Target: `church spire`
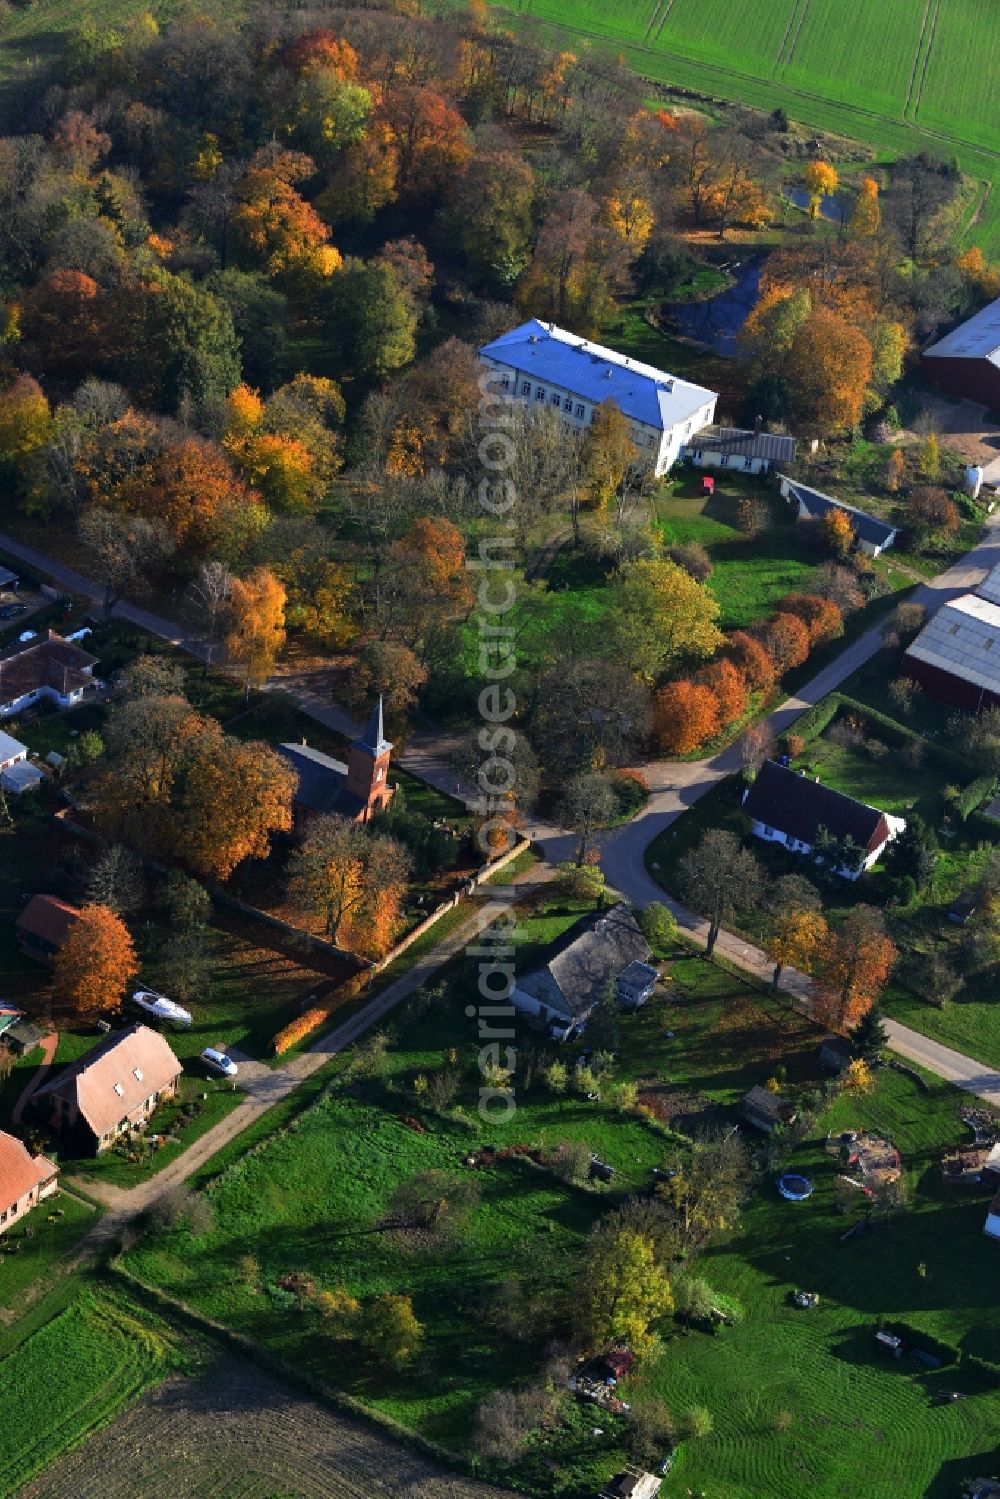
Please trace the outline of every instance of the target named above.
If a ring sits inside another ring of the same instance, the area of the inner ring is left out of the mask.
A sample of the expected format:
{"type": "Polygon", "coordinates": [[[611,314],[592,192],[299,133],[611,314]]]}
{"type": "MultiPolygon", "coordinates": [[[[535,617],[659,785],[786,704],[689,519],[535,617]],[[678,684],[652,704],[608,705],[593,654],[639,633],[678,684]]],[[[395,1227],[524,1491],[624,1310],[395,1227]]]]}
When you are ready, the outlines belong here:
{"type": "Polygon", "coordinates": [[[356,743],[358,747],[368,752],[374,759],[392,750],[392,744],[385,738],[383,722],[383,701],[381,693],[376,704],[373,708],[364,731],[356,743]]]}

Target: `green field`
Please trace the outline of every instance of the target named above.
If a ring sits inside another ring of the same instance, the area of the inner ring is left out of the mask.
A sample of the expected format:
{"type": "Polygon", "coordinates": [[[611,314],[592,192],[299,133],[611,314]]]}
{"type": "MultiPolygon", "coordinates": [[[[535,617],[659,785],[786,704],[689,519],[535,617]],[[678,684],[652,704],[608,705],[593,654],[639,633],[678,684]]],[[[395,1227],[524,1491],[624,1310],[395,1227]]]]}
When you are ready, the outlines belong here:
{"type": "Polygon", "coordinates": [[[163,1330],[107,1299],[85,1292],[67,1309],[43,1327],[0,1364],[0,1399],[9,1413],[0,1432],[0,1492],[11,1495],[52,1460],[112,1418],[167,1372],[175,1358],[163,1330]]]}
{"type": "Polygon", "coordinates": [[[983,183],[974,238],[995,249],[1000,243],[1000,200],[991,190],[1000,166],[990,87],[983,86],[1000,61],[1000,14],[992,0],[859,0],[848,9],[841,0],[630,0],[611,8],[595,0],[524,0],[502,8],[506,15],[535,22],[581,46],[613,45],[635,70],[655,84],[681,87],[766,110],[783,107],[792,119],[868,143],[879,157],[928,151],[942,159],[957,158],[963,170],[983,183]]]}

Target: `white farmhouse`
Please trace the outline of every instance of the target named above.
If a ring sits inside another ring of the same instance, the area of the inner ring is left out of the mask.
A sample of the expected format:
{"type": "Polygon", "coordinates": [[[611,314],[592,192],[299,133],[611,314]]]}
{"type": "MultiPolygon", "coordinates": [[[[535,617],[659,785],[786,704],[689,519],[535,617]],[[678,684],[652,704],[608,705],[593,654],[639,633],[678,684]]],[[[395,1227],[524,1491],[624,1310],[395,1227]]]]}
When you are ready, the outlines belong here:
{"type": "Polygon", "coordinates": [[[858,851],[858,863],[853,867],[841,866],[836,871],[841,877],[854,881],[877,862],[887,844],[906,828],[905,820],[870,806],[773,761],[765,761],[749,789],[744,794],[743,811],[750,820],[753,835],[767,841],[780,843],[793,852],[810,854],[820,838],[822,829],[843,844],[849,838],[858,851]]]}
{"type": "Polygon", "coordinates": [[[566,433],[580,433],[594,421],[598,407],[611,400],[629,422],[631,436],[644,464],[659,477],[672,467],[693,435],[713,422],[718,394],[545,322],[532,319],[480,348],[480,358],[498,377],[493,387],[525,401],[557,410],[566,433]]]}

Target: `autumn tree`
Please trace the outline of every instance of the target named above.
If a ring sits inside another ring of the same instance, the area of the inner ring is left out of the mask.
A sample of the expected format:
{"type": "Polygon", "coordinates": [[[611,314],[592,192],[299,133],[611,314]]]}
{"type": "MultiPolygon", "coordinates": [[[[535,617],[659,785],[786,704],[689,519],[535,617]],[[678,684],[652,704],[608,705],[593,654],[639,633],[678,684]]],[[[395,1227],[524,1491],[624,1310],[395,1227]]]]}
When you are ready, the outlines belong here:
{"type": "Polygon", "coordinates": [[[873,237],[878,233],[881,223],[881,209],[879,201],[879,184],[873,177],[865,176],[861,180],[854,202],[849,222],[850,231],[859,236],[869,238],[873,237]]]}
{"type": "Polygon", "coordinates": [[[91,1021],[103,1012],[117,1007],[130,983],[140,971],[131,936],[122,919],[104,905],[89,904],[84,906],[54,958],[54,993],[58,1002],[78,1021],[91,1021]]]}
{"type": "Polygon", "coordinates": [[[847,512],[841,506],[833,506],[823,514],[819,522],[819,529],[823,542],[828,549],[841,557],[846,556],[853,548],[856,538],[850,518],[847,512]]]}
{"type": "Polygon", "coordinates": [[[815,969],[813,1011],[815,1018],[842,1035],[858,1023],[865,1013],[874,1006],[893,969],[897,955],[895,946],[886,933],[883,915],[877,909],[867,905],[859,905],[850,910],[838,928],[830,932],[817,952],[815,969]]]}
{"type": "Polygon", "coordinates": [[[760,900],[763,888],[763,873],[755,856],[743,846],[736,834],[724,829],[708,829],[696,845],[682,856],[678,864],[678,875],[684,896],[697,910],[708,917],[709,925],[706,952],[711,957],[724,922],[736,914],[752,910],[760,900]]]}
{"type": "Polygon", "coordinates": [[[271,571],[260,566],[244,579],[233,578],[229,602],[230,624],[225,644],[228,657],[243,668],[247,694],[252,686],[261,686],[270,674],[285,640],[285,618],[286,590],[271,571]]]}
{"type": "Polygon", "coordinates": [[[387,948],[397,924],[408,873],[408,856],[397,840],[336,815],[313,818],[290,862],[290,891],[295,904],[321,922],[324,934],[334,943],[377,957],[387,948]]]}
{"type": "Polygon", "coordinates": [[[614,306],[614,294],[627,284],[628,253],[618,234],[602,220],[597,202],[588,194],[577,188],[568,188],[554,196],[540,227],[531,262],[517,286],[517,302],[525,310],[583,332],[595,332],[614,306]]]}
{"type": "Polygon", "coordinates": [[[249,267],[259,267],[294,297],[307,299],[321,283],[341,268],[341,255],[329,243],[329,230],[317,213],[298,192],[296,185],[311,176],[315,170],[313,160],[305,154],[268,145],[257,152],[235,186],[235,201],[229,223],[234,249],[249,267]]]}
{"type": "Polygon", "coordinates": [[[913,489],[908,497],[906,509],[907,523],[918,545],[925,545],[929,540],[953,536],[959,529],[962,520],[955,502],[942,487],[930,485],[920,485],[913,489]]]}
{"type": "Polygon", "coordinates": [[[784,371],[794,395],[795,409],[803,420],[822,430],[849,428],[857,424],[861,415],[865,392],[871,382],[873,359],[872,345],[863,332],[844,317],[825,307],[818,307],[802,323],[790,345],[784,371]]]}
{"type": "Polygon", "coordinates": [[[650,1347],[652,1326],[672,1311],[673,1303],[668,1276],[657,1260],[652,1240],[635,1232],[598,1226],[592,1232],[585,1249],[584,1261],[574,1300],[580,1332],[588,1346],[602,1347],[621,1341],[640,1353],[650,1347]]]}
{"type": "Polygon", "coordinates": [[[423,1324],[416,1318],[411,1297],[405,1294],[383,1293],[364,1305],[355,1321],[355,1335],[371,1356],[392,1369],[399,1370],[410,1364],[421,1348],[424,1332],[423,1324]]]}
{"type": "Polygon", "coordinates": [[[397,83],[387,92],[380,111],[380,117],[388,127],[398,160],[397,186],[400,197],[423,198],[442,192],[465,166],[472,153],[465,125],[459,112],[433,89],[405,83],[397,83]]]}
{"type": "Polygon", "coordinates": [[[810,198],[810,214],[813,219],[820,217],[822,198],[836,194],[839,180],[836,168],[829,163],[817,159],[807,164],[803,175],[805,186],[810,198]]]}
{"type": "Polygon", "coordinates": [[[749,688],[745,679],[731,660],[723,657],[702,668],[694,679],[697,683],[709,688],[717,701],[721,728],[726,728],[744,715],[749,703],[749,688]]]}
{"type": "Polygon", "coordinates": [[[89,553],[104,590],[103,608],[105,616],[109,615],[115,604],[132,584],[147,577],[169,555],[170,542],[163,526],[140,516],[123,516],[105,508],[95,507],[85,511],[80,520],[78,529],[80,540],[89,553]]]}
{"type": "Polygon", "coordinates": [[[42,447],[49,435],[51,422],[49,403],[37,381],[29,375],[21,374],[0,395],[0,459],[5,460],[18,475],[26,475],[31,457],[42,447]]]}
{"type": "Polygon", "coordinates": [[[678,1249],[690,1254],[700,1248],[712,1235],[735,1226],[742,1206],[752,1192],[754,1179],[753,1165],[746,1146],[733,1129],[725,1132],[702,1134],[695,1137],[689,1150],[677,1154],[670,1160],[668,1174],[657,1184],[655,1201],[669,1206],[679,1233],[678,1249]]]}
{"type": "Polygon", "coordinates": [[[204,877],[225,880],[239,863],[249,857],[267,857],[272,833],[289,831],[292,824],[292,798],[298,783],[295,771],[281,755],[262,742],[240,740],[221,734],[217,737],[202,735],[176,801],[176,852],[192,870],[204,877]]]}
{"type": "Polygon", "coordinates": [[[398,739],[405,734],[407,717],[417,703],[420,691],[428,679],[428,670],[408,646],[392,641],[370,641],[362,651],[352,678],[350,693],[351,701],[361,710],[367,709],[376,696],[382,696],[390,731],[398,739]]]}
{"type": "Polygon", "coordinates": [[[723,648],[726,658],[730,660],[753,691],[766,692],[773,686],[776,674],[774,662],[760,640],[744,631],[738,630],[727,635],[723,648]]]}
{"type": "Polygon", "coordinates": [[[905,477],[906,471],[906,461],[901,449],[895,448],[890,453],[886,464],[885,487],[889,493],[896,493],[905,477]]]}
{"type": "Polygon", "coordinates": [[[774,664],[775,671],[778,676],[803,663],[808,658],[810,647],[810,637],[808,627],[796,614],[780,611],[755,628],[762,646],[774,664]]]}
{"type": "Polygon", "coordinates": [[[825,643],[838,638],[843,634],[843,619],[839,607],[831,599],[813,594],[793,593],[785,596],[780,603],[781,612],[795,615],[805,624],[809,634],[810,646],[825,643]]]}
{"type": "Polygon", "coordinates": [[[781,973],[786,966],[790,966],[805,974],[811,973],[816,955],[823,948],[828,936],[827,924],[821,912],[797,910],[793,907],[786,907],[777,913],[772,931],[765,943],[765,949],[774,966],[771,987],[773,992],[777,992],[781,973]]]}
{"type": "Polygon", "coordinates": [[[390,546],[382,576],[376,605],[380,634],[405,638],[419,653],[435,630],[439,630],[451,619],[465,616],[472,604],[472,594],[465,565],[464,537],[452,521],[422,516],[414,520],[401,538],[390,546]]]}
{"type": "Polygon", "coordinates": [[[724,641],[716,623],[720,610],[715,597],[682,568],[669,560],[643,559],[626,565],[618,586],[614,617],[617,636],[623,657],[638,674],[650,682],[686,659],[697,661],[711,656],[724,641]]]}
{"type": "Polygon", "coordinates": [[[586,446],[584,461],[588,480],[594,503],[602,507],[608,504],[619,488],[629,467],[638,458],[638,450],[631,438],[628,422],[615,402],[609,399],[596,408],[592,424],[584,439],[586,446]]]}
{"type": "Polygon", "coordinates": [[[659,746],[666,754],[687,754],[718,734],[721,726],[721,716],[718,698],[707,684],[681,679],[666,684],[655,692],[653,716],[654,733],[659,746]]]}

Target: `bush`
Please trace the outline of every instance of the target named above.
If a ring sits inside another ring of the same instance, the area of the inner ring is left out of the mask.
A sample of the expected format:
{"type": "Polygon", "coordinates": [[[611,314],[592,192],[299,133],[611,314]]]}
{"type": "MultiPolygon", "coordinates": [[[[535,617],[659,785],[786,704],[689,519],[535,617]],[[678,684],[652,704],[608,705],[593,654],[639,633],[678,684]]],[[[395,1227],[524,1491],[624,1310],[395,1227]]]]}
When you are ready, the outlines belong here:
{"type": "Polygon", "coordinates": [[[697,542],[687,542],[673,545],[667,549],[667,556],[697,581],[704,582],[711,576],[713,569],[712,559],[706,548],[697,542]]]}
{"type": "Polygon", "coordinates": [[[673,946],[677,939],[677,922],[672,912],[662,902],[653,902],[639,912],[638,923],[645,939],[655,951],[665,955],[673,946]]]}
{"type": "Polygon", "coordinates": [[[274,1036],[271,1045],[275,1056],[282,1055],[327,1019],[330,1012],[327,1007],[313,1006],[306,1010],[298,1017],[287,1025],[274,1036]]]}
{"type": "Polygon", "coordinates": [[[964,823],[972,812],[976,811],[982,804],[994,796],[997,786],[997,778],[993,775],[987,775],[976,778],[962,789],[954,803],[955,811],[964,823]]]}
{"type": "Polygon", "coordinates": [[[682,1432],[685,1437],[692,1438],[704,1438],[711,1434],[713,1427],[713,1420],[710,1412],[705,1406],[695,1405],[685,1411],[682,1418],[682,1432]]]}

